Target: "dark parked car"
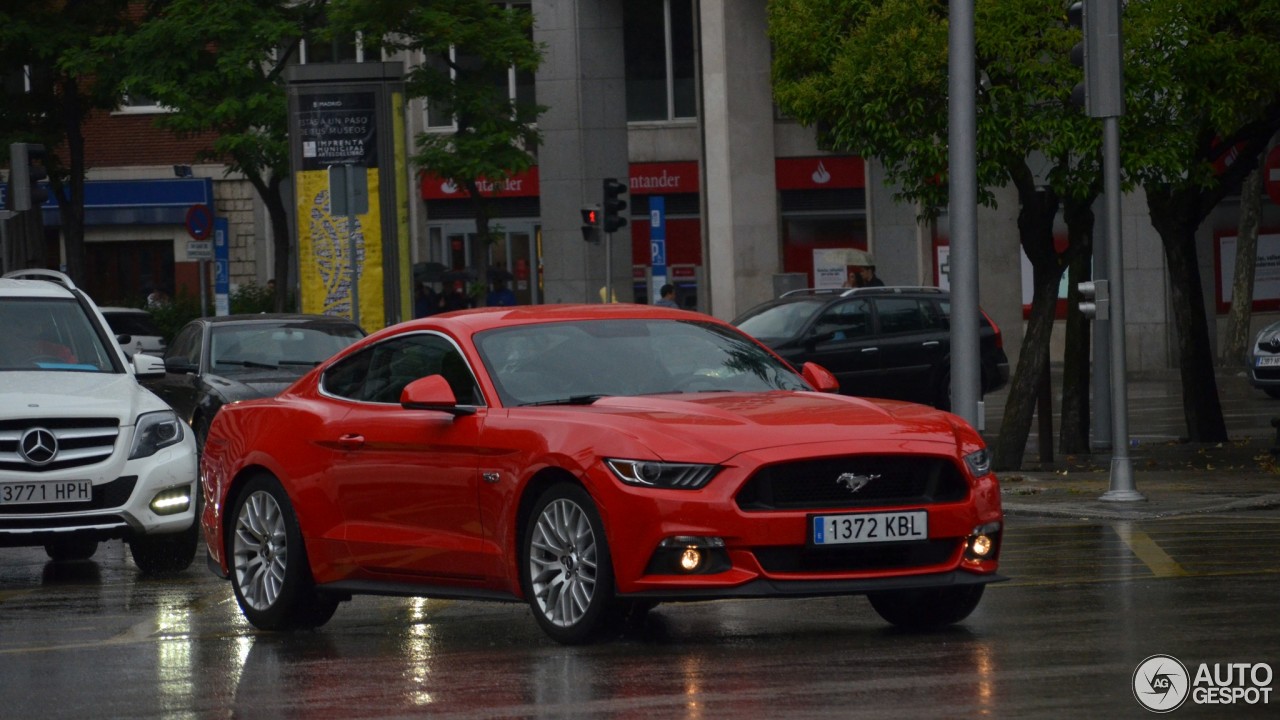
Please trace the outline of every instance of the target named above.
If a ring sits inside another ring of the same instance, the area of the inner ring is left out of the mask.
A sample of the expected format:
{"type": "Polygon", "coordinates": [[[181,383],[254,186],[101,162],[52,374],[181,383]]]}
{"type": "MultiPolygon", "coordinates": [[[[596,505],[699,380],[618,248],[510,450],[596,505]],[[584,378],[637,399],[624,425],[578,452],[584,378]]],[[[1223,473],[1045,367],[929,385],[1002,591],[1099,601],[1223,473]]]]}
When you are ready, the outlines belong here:
{"type": "Polygon", "coordinates": [[[274,396],[327,358],[366,335],[360,327],[345,318],[302,314],[259,314],[199,318],[185,325],[177,334],[164,355],[165,373],[163,378],[145,381],[146,385],[166,402],[193,428],[198,446],[202,448],[212,418],[223,405],[238,400],[274,396]]]}
{"type": "MultiPolygon", "coordinates": [[[[837,376],[842,394],[905,400],[950,409],[950,296],[942,289],[927,287],[879,287],[869,288],[794,291],[750,309],[732,323],[764,343],[797,368],[810,361],[821,365],[837,376]]],[[[983,312],[980,323],[982,392],[993,392],[1008,382],[1009,369],[999,328],[983,312]]]]}

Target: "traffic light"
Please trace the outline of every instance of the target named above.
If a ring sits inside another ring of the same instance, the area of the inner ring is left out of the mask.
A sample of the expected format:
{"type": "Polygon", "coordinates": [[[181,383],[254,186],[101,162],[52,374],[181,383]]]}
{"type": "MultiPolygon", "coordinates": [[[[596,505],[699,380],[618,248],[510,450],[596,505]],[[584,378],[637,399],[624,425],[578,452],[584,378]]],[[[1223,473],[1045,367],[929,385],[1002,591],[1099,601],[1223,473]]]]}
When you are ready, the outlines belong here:
{"type": "Polygon", "coordinates": [[[619,182],[614,178],[604,178],[603,183],[603,228],[605,233],[613,233],[627,224],[627,219],[620,214],[626,209],[627,203],[619,197],[627,192],[627,186],[619,182]]]}
{"type": "Polygon", "coordinates": [[[1088,115],[1096,118],[1117,117],[1123,114],[1123,59],[1120,24],[1120,0],[1084,0],[1072,3],[1068,8],[1068,22],[1071,27],[1082,31],[1081,40],[1072,47],[1070,54],[1072,64],[1083,69],[1083,79],[1074,86],[1071,97],[1072,104],[1084,107],[1088,115]]]}
{"type": "Polygon", "coordinates": [[[39,184],[48,177],[44,162],[46,152],[44,145],[28,143],[11,143],[10,148],[9,209],[18,212],[42,206],[49,196],[48,190],[39,184]]]}
{"type": "Polygon", "coordinates": [[[1109,320],[1109,285],[1107,280],[1095,280],[1097,281],[1083,282],[1079,283],[1077,287],[1082,297],[1079,307],[1080,311],[1088,317],[1098,320],[1109,320]]]}
{"type": "Polygon", "coordinates": [[[600,221],[600,212],[598,206],[583,206],[581,209],[583,240],[589,242],[594,242],[598,241],[598,229],[600,221]]]}

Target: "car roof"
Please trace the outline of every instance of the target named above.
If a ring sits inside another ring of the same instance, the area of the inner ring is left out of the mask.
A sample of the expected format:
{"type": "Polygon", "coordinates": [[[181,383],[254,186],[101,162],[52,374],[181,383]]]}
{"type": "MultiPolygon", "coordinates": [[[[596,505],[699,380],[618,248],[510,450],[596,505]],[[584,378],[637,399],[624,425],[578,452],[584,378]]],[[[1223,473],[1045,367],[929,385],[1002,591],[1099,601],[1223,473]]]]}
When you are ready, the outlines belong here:
{"type": "Polygon", "coordinates": [[[490,307],[456,311],[431,316],[401,324],[427,327],[436,324],[451,325],[473,333],[495,328],[523,324],[601,320],[650,319],[693,320],[723,324],[711,316],[690,311],[627,303],[606,304],[566,304],[490,307]]]}
{"type": "Polygon", "coordinates": [[[148,315],[152,314],[148,310],[139,308],[112,306],[104,306],[99,308],[100,311],[105,314],[133,314],[148,315]]]}

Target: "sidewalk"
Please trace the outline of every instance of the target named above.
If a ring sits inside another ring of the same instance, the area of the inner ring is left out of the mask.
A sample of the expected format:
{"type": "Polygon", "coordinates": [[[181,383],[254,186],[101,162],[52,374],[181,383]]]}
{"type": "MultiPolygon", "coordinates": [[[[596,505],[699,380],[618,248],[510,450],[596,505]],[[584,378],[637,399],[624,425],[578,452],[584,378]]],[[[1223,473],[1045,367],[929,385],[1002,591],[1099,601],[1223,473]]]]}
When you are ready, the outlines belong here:
{"type": "Polygon", "coordinates": [[[1099,499],[1110,490],[1110,454],[1059,457],[1054,463],[1043,467],[1029,457],[1022,470],[999,473],[1004,508],[1007,515],[1131,520],[1273,508],[1280,507],[1280,458],[1271,453],[1275,441],[1247,438],[1219,444],[1201,444],[1172,441],[1142,445],[1130,450],[1133,486],[1146,500],[1119,502],[1099,499]]]}
{"type": "MultiPolygon", "coordinates": [[[[1051,462],[1040,463],[1036,425],[1034,420],[1021,470],[999,472],[1005,510],[1011,515],[1109,519],[1142,519],[1280,507],[1280,456],[1271,453],[1278,443],[1273,418],[1280,417],[1280,402],[1249,386],[1242,372],[1219,370],[1217,381],[1230,441],[1219,444],[1182,442],[1185,435],[1179,375],[1173,371],[1136,378],[1129,382],[1129,435],[1137,444],[1129,450],[1134,488],[1146,500],[1129,502],[1101,501],[1100,497],[1110,489],[1110,453],[1068,456],[1055,452],[1051,462]]],[[[988,442],[994,439],[1007,390],[987,397],[988,442]]],[[[1060,374],[1054,374],[1055,403],[1059,395],[1060,374]]]]}

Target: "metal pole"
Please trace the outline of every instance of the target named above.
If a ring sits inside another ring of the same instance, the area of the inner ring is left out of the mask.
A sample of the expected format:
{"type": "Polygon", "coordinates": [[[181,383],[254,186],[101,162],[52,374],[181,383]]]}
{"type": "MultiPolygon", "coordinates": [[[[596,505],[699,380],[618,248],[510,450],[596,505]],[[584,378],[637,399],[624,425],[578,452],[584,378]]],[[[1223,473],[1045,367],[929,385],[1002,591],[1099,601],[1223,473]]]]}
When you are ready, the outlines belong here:
{"type": "Polygon", "coordinates": [[[1117,116],[1103,117],[1104,144],[1103,152],[1108,268],[1110,287],[1110,373],[1112,393],[1112,456],[1110,472],[1110,489],[1098,499],[1106,501],[1126,502],[1146,500],[1135,488],[1129,452],[1128,424],[1122,241],[1120,216],[1121,204],[1119,127],[1117,116]]]}
{"type": "Polygon", "coordinates": [[[980,399],[979,330],[976,210],[976,149],[975,66],[973,0],[960,0],[949,3],[949,174],[951,325],[951,363],[952,411],[977,428],[982,429],[984,419],[979,417],[980,399]]]}
{"type": "Polygon", "coordinates": [[[611,267],[612,263],[612,233],[604,232],[605,256],[605,294],[602,300],[603,304],[609,304],[612,300],[613,296],[611,267]]]}
{"type": "Polygon", "coordinates": [[[355,204],[353,188],[354,179],[353,174],[355,168],[349,164],[344,165],[345,183],[346,214],[349,246],[349,267],[350,281],[351,315],[352,323],[360,325],[359,290],[358,286],[359,276],[357,257],[356,225],[354,212],[355,204]]]}
{"type": "Polygon", "coordinates": [[[208,265],[205,260],[198,261],[199,287],[201,315],[203,317],[208,316],[207,307],[207,271],[208,265]]]}
{"type": "MultiPolygon", "coordinates": [[[[1092,388],[1093,388],[1091,450],[1101,452],[1111,450],[1112,410],[1110,375],[1110,320],[1095,318],[1092,325],[1094,331],[1092,388]]],[[[1108,252],[1104,243],[1094,242],[1093,278],[1095,282],[1109,279],[1107,256],[1108,252]]]]}

